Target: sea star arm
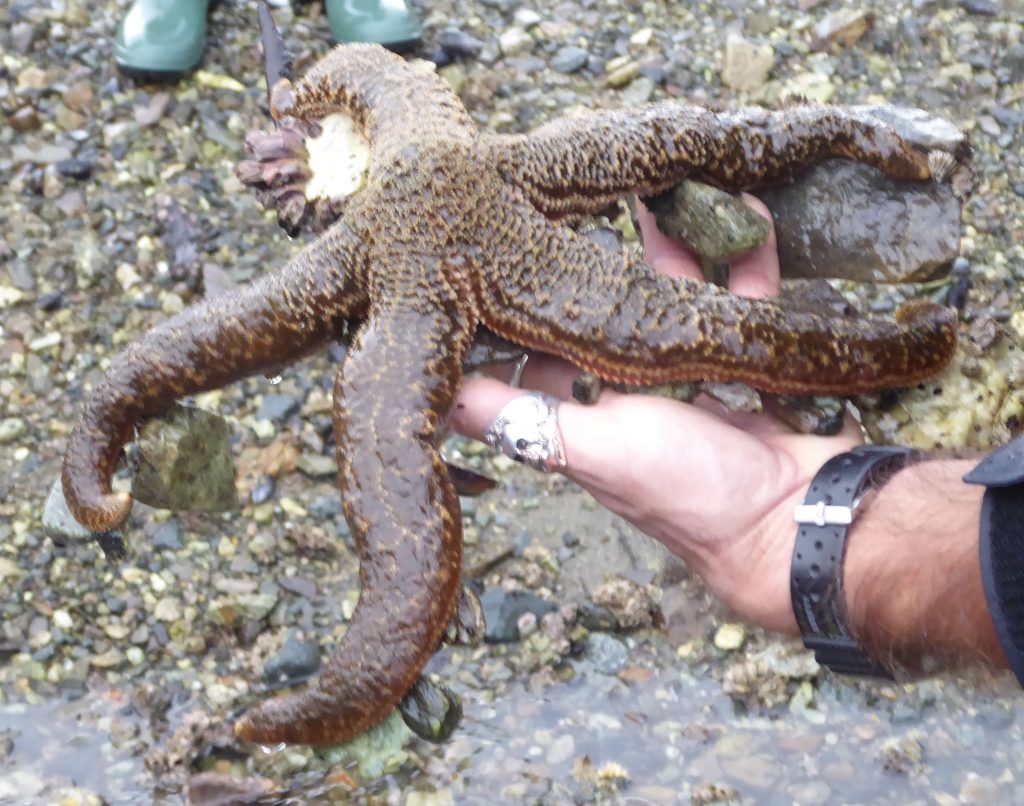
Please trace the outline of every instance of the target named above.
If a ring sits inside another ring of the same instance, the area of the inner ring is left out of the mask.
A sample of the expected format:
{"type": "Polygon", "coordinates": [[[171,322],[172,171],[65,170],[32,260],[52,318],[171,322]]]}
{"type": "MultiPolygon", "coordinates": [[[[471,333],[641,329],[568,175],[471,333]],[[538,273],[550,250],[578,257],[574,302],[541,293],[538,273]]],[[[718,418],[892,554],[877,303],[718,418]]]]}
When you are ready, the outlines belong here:
{"type": "Polygon", "coordinates": [[[558,118],[529,134],[487,138],[491,159],[509,182],[523,189],[537,209],[552,218],[573,214],[596,214],[631,191],[645,197],[665,191],[686,178],[700,179],[733,192],[787,180],[812,162],[830,156],[848,157],[876,166],[894,178],[904,180],[929,179],[928,157],[914,150],[888,126],[859,111],[809,103],[796,103],[776,112],[752,107],[722,113],[669,101],[632,109],[596,111],[575,118],[558,118]]]}
{"type": "Polygon", "coordinates": [[[350,222],[342,220],[278,271],[265,275],[234,292],[207,299],[162,322],[116,357],[104,378],[89,396],[68,442],[62,473],[63,488],[70,511],[81,524],[98,533],[117,527],[130,512],[131,496],[112,493],[111,479],[122,450],[139,419],[161,413],[176,398],[216,388],[256,372],[286,364],[332,338],[344,317],[360,315],[365,309],[365,246],[350,222]]]}
{"type": "Polygon", "coordinates": [[[645,385],[693,379],[740,381],[768,392],[842,395],[913,384],[940,371],[952,357],[957,339],[956,312],[928,302],[909,303],[898,311],[895,319],[851,318],[786,308],[770,300],[739,297],[713,285],[661,275],[639,260],[604,250],[565,227],[549,222],[521,201],[518,216],[505,217],[502,231],[490,240],[492,270],[481,301],[481,323],[508,340],[560,356],[606,380],[645,385]]]}
{"type": "Polygon", "coordinates": [[[287,78],[277,82],[271,92],[271,112],[276,120],[292,117],[311,123],[340,110],[351,116],[369,141],[374,154],[397,151],[413,141],[431,136],[468,140],[475,138],[476,128],[465,109],[445,81],[432,71],[419,68],[376,44],[348,44],[331,50],[295,86],[287,78]]]}
{"type": "Polygon", "coordinates": [[[461,376],[461,364],[471,342],[475,322],[452,305],[425,307],[412,296],[372,310],[352,349],[335,385],[335,430],[344,508],[360,557],[361,597],[345,636],[321,675],[304,691],[264,701],[245,713],[234,729],[242,739],[267,744],[282,742],[321,745],[345,742],[385,718],[410,688],[439,644],[459,595],[462,540],[459,503],[438,448],[461,376]]]}

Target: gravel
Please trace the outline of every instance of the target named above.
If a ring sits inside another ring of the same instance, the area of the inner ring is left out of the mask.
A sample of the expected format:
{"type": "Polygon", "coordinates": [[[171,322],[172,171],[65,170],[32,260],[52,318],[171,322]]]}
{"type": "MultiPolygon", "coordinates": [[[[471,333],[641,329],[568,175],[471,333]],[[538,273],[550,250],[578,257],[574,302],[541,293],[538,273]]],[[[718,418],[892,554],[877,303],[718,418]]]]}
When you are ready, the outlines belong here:
{"type": "MultiPolygon", "coordinates": [[[[182,795],[193,763],[241,778],[260,776],[299,801],[566,802],[627,797],[652,803],[705,802],[713,795],[745,802],[1024,802],[1021,697],[1013,680],[980,674],[907,685],[789,676],[764,658],[776,640],[748,628],[741,648],[724,653],[713,645],[719,626],[731,623],[684,568],[567,483],[511,466],[458,439],[445,448],[459,463],[502,480],[465,521],[466,558],[488,590],[520,591],[550,604],[521,642],[444,649],[430,667],[463,698],[467,720],[441,748],[411,739],[404,727],[357,771],[298,749],[238,757],[229,716],[264,694],[261,672],[297,630],[325,656],[340,638],[357,597],[358,567],[339,520],[334,479],[296,471],[299,456],[324,456],[324,415],[338,361],[325,352],[282,370],[280,384],[259,377],[197,397],[196,404],[229,417],[242,488],[237,513],[163,515],[138,505],[126,530],[128,559],[111,565],[93,541],[55,546],[44,529],[44,507],[81,400],[119,349],[152,324],[197,298],[204,276],[238,284],[280,263],[298,249],[241,188],[232,171],[248,129],[267,125],[252,1],[221,4],[212,12],[204,68],[176,85],[140,86],[116,73],[110,59],[121,2],[74,0],[0,0],[0,113],[0,221],[0,578],[0,738],[0,796],[43,805],[71,797],[129,803],[182,795]],[[666,623],[620,635],[587,631],[572,613],[609,574],[652,571],[666,623]],[[603,674],[593,669],[594,646],[605,647],[603,674]],[[571,552],[560,552],[566,531],[579,538],[571,552]]],[[[815,25],[843,10],[851,21],[870,9],[856,2],[761,5],[700,2],[603,3],[438,0],[420,8],[426,34],[422,51],[457,58],[461,95],[478,125],[497,132],[521,132],[575,108],[679,97],[698,103],[776,103],[790,91],[844,103],[920,105],[969,129],[981,181],[966,208],[961,251],[973,278],[963,306],[966,320],[994,314],[1012,330],[1024,330],[1019,281],[1024,274],[1023,13],[1017,3],[967,0],[956,5],[903,0],[875,5],[872,24],[840,31],[827,46],[816,43],[815,25]],[[761,60],[730,90],[721,69],[731,36],[761,60]]],[[[327,24],[320,3],[275,9],[302,70],[328,48],[327,24]]]]}

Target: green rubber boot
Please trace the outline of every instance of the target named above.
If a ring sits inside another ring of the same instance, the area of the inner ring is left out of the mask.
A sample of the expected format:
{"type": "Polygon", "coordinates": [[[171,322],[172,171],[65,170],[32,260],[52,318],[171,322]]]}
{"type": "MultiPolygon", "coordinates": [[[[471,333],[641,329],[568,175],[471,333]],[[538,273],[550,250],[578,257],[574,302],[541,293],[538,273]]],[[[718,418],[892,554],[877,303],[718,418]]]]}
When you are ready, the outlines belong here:
{"type": "Polygon", "coordinates": [[[420,42],[422,35],[420,23],[408,0],[324,0],[332,37],[339,43],[352,42],[368,42],[380,44],[390,49],[399,51],[414,47],[420,42]]]}
{"type": "Polygon", "coordinates": [[[206,40],[206,22],[209,0],[134,0],[117,31],[115,50],[115,61],[120,71],[132,76],[160,79],[176,78],[196,67],[201,62],[206,40]]]}

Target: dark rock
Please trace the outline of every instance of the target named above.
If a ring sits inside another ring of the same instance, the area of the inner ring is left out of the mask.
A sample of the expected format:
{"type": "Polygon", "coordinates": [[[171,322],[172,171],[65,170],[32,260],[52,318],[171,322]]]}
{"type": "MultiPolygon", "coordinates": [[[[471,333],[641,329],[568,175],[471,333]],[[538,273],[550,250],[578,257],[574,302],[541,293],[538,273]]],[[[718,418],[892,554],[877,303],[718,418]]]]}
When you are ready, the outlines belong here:
{"type": "Polygon", "coordinates": [[[55,165],[57,172],[66,177],[77,179],[86,179],[91,176],[93,165],[91,161],[85,159],[74,157],[58,161],[55,165]]]}
{"type": "Polygon", "coordinates": [[[62,290],[55,290],[40,295],[36,303],[38,308],[46,312],[51,312],[62,308],[64,303],[64,296],[62,290]]]}
{"type": "Polygon", "coordinates": [[[957,276],[948,288],[944,302],[948,306],[956,309],[962,311],[967,303],[968,294],[972,286],[972,279],[968,276],[957,276]]]}
{"type": "Polygon", "coordinates": [[[480,597],[480,602],[483,609],[485,621],[485,641],[489,643],[508,643],[520,640],[518,621],[525,613],[533,613],[539,621],[544,615],[555,610],[555,605],[534,594],[523,591],[506,592],[500,588],[489,588],[480,597]]]}
{"type": "Polygon", "coordinates": [[[451,58],[476,58],[484,46],[484,42],[476,37],[457,28],[447,28],[438,35],[438,44],[451,58]]]}
{"type": "Polygon", "coordinates": [[[283,422],[298,412],[302,403],[296,396],[288,394],[267,394],[263,398],[255,415],[256,419],[283,422]]]}
{"type": "Polygon", "coordinates": [[[576,72],[583,67],[587,63],[589,56],[588,52],[584,49],[580,47],[571,45],[560,48],[554,56],[552,60],[552,67],[560,72],[568,74],[576,72]]]}
{"type": "Polygon", "coordinates": [[[255,506],[267,502],[273,495],[276,488],[276,482],[273,476],[265,474],[258,478],[250,494],[250,500],[255,506]]]}
{"type": "Polygon", "coordinates": [[[314,641],[300,639],[296,633],[289,632],[280,650],[266,661],[263,672],[263,679],[270,684],[284,680],[298,680],[308,678],[320,668],[320,649],[318,644],[314,641]]]}
{"type": "Polygon", "coordinates": [[[151,540],[151,544],[154,549],[176,551],[181,549],[183,545],[180,528],[177,519],[172,518],[160,526],[154,534],[151,540]]]}
{"type": "Polygon", "coordinates": [[[585,656],[593,665],[598,672],[609,675],[614,675],[624,668],[629,658],[629,651],[625,644],[617,638],[604,632],[594,632],[589,637],[585,652],[585,656]]]}
{"type": "Polygon", "coordinates": [[[936,182],[920,183],[897,183],[872,167],[834,158],[811,167],[793,184],[765,190],[760,195],[774,215],[782,272],[785,277],[838,277],[869,282],[919,282],[942,276],[960,251],[961,206],[949,184],[936,182]]]}
{"type": "Polygon", "coordinates": [[[964,10],[971,14],[987,16],[993,16],[999,13],[1000,6],[997,0],[961,0],[960,5],[964,10]]]}

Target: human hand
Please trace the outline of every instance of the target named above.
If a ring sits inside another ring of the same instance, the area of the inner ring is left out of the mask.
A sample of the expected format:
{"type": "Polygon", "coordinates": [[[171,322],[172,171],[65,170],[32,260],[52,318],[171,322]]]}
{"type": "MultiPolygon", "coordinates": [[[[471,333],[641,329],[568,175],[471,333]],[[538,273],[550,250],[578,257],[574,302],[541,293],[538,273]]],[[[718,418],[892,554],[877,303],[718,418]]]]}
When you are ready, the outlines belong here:
{"type": "MultiPolygon", "coordinates": [[[[563,471],[603,504],[667,546],[703,578],[711,590],[740,616],[768,629],[797,634],[789,593],[790,564],[796,530],[791,516],[816,471],[829,458],[862,442],[858,429],[851,422],[834,438],[797,434],[767,414],[729,413],[717,402],[701,396],[692,404],[641,394],[624,395],[603,389],[597,404],[586,406],[572,401],[571,384],[582,371],[558,358],[534,353],[527,363],[519,386],[552,394],[563,401],[557,412],[567,463],[563,471]]],[[[513,369],[501,366],[492,377],[466,378],[454,411],[453,424],[462,434],[481,439],[504,405],[523,392],[508,385],[513,369]]],[[[729,290],[753,298],[778,293],[780,282],[775,230],[765,245],[732,262],[729,290]]],[[[671,276],[702,280],[697,259],[657,230],[650,212],[639,210],[647,261],[655,270],[671,276]]],[[[768,219],[771,215],[760,202],[747,195],[744,200],[768,219]]]]}

